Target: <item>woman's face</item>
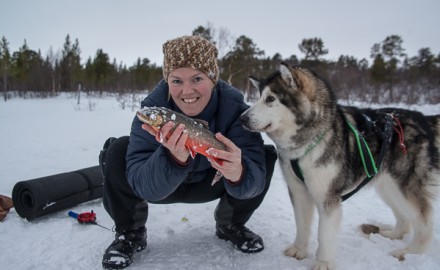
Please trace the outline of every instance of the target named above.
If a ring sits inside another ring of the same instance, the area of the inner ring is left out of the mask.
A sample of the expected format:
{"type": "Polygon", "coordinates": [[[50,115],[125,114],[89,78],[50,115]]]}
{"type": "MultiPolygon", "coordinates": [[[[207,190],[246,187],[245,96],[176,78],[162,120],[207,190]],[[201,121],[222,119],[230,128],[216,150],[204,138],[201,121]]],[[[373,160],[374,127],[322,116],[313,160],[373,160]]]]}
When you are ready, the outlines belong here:
{"type": "Polygon", "coordinates": [[[168,77],[168,82],[170,94],[174,102],[185,115],[190,116],[196,116],[206,107],[210,99],[213,90],[214,84],[203,72],[190,68],[178,68],[171,72],[168,77]]]}

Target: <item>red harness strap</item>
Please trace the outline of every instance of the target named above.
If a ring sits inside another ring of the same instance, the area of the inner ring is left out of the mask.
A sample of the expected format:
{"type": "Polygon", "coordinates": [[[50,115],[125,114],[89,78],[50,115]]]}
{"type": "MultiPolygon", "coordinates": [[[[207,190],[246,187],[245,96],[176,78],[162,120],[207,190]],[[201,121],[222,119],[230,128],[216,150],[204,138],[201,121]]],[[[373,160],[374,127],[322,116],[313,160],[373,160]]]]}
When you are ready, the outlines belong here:
{"type": "Polygon", "coordinates": [[[397,118],[393,115],[391,115],[395,123],[396,122],[398,126],[397,128],[394,124],[393,127],[394,130],[398,135],[401,149],[405,156],[407,153],[407,151],[406,146],[404,142],[404,131],[402,126],[398,118],[397,118]]]}

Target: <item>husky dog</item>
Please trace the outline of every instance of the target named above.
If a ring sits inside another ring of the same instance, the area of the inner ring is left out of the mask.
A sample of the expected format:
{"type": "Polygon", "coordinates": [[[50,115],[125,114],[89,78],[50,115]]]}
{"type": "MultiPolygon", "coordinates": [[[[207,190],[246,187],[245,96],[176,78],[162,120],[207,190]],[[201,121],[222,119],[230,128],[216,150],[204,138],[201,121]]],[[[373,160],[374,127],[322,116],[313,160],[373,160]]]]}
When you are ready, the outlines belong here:
{"type": "Polygon", "coordinates": [[[362,225],[361,229],[366,233],[378,233],[390,239],[400,239],[413,228],[413,238],[407,247],[392,251],[391,255],[402,261],[406,253],[421,253],[426,252],[433,234],[433,205],[437,187],[440,181],[440,116],[425,116],[418,112],[394,108],[386,108],[375,110],[341,106],[336,103],[336,98],[327,84],[312,71],[303,67],[293,67],[283,63],[277,71],[263,80],[250,76],[252,83],[260,90],[260,99],[241,115],[242,124],[249,130],[257,132],[266,132],[275,143],[279,154],[280,165],[286,181],[294,211],[297,228],[295,242],[284,251],[286,255],[302,260],[307,256],[314,206],[318,209],[319,217],[318,246],[315,263],[313,269],[333,269],[337,235],[340,226],[342,215],[341,202],[367,183],[374,184],[379,194],[395,215],[396,223],[393,229],[389,230],[372,225],[362,225]]]}

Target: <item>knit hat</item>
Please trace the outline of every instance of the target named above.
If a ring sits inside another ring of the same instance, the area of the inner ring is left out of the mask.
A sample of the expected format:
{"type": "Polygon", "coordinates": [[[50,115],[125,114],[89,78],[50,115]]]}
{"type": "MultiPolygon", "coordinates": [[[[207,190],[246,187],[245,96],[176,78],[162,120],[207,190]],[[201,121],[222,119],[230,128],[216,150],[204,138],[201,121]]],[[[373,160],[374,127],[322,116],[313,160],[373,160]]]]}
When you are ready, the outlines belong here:
{"type": "Polygon", "coordinates": [[[200,71],[204,73],[212,80],[214,84],[217,82],[219,75],[219,71],[217,63],[218,50],[213,44],[204,38],[199,36],[185,36],[170,40],[169,40],[163,44],[164,61],[163,66],[163,75],[165,80],[167,80],[169,75],[173,70],[184,67],[192,68],[200,71]]]}

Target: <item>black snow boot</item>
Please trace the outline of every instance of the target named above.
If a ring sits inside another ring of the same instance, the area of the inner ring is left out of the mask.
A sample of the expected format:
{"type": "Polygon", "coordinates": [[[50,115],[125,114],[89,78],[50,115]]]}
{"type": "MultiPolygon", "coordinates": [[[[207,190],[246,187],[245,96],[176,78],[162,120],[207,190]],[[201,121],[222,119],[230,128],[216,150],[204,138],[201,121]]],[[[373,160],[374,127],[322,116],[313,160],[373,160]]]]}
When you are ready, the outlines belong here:
{"type": "Polygon", "coordinates": [[[225,240],[231,241],[237,249],[245,253],[256,253],[262,251],[264,248],[264,246],[262,238],[243,225],[222,225],[216,224],[216,234],[218,238],[225,240]]]}
{"type": "Polygon", "coordinates": [[[145,227],[141,227],[140,229],[127,231],[125,233],[121,234],[116,233],[115,239],[112,243],[106,250],[102,261],[102,265],[104,269],[121,269],[126,267],[132,263],[135,252],[137,252],[145,249],[147,245],[147,233],[145,227]]]}

